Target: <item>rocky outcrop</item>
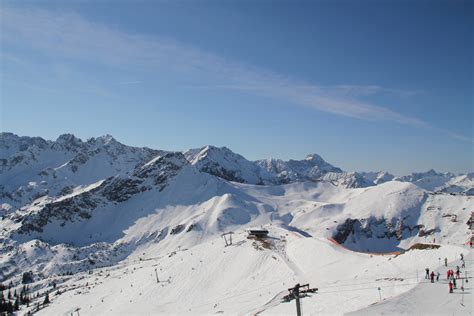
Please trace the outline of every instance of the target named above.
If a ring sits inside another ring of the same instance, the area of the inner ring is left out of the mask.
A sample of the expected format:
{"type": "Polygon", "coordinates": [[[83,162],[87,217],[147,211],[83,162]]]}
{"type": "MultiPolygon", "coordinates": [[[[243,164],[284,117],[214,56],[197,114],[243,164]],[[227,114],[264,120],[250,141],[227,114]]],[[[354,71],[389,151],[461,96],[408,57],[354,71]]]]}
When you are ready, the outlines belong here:
{"type": "MultiPolygon", "coordinates": [[[[58,220],[64,223],[79,220],[86,220],[92,217],[95,209],[108,203],[121,203],[126,201],[132,197],[145,191],[155,189],[159,191],[163,190],[172,178],[176,176],[183,166],[189,163],[181,153],[168,153],[152,160],[144,165],[139,167],[129,176],[122,176],[110,177],[98,185],[86,191],[74,195],[61,197],[57,199],[50,199],[37,206],[39,210],[25,214],[14,219],[22,224],[16,233],[22,234],[33,232],[42,232],[45,225],[54,220],[58,220]]],[[[63,193],[73,194],[69,187],[63,189],[63,193]]]]}
{"type": "Polygon", "coordinates": [[[256,161],[256,164],[270,173],[275,175],[278,183],[287,183],[303,181],[313,181],[318,180],[326,174],[331,172],[334,173],[341,173],[342,170],[328,163],[320,156],[316,154],[310,154],[302,160],[294,160],[284,161],[280,159],[269,159],[256,161]]]}
{"type": "Polygon", "coordinates": [[[58,220],[64,223],[82,219],[87,219],[91,217],[91,211],[99,205],[100,201],[94,195],[89,192],[85,192],[85,193],[65,199],[45,204],[38,212],[20,217],[21,225],[17,232],[21,234],[27,233],[32,231],[41,232],[43,231],[43,227],[53,220],[58,220]]]}
{"type": "Polygon", "coordinates": [[[407,237],[416,234],[420,231],[421,227],[420,225],[410,226],[404,223],[403,219],[393,219],[389,221],[383,218],[379,219],[371,217],[364,219],[355,219],[349,218],[343,223],[337,226],[335,234],[333,235],[333,239],[339,243],[344,244],[351,238],[355,238],[362,237],[366,238],[389,239],[394,238],[399,241],[407,237]]]}

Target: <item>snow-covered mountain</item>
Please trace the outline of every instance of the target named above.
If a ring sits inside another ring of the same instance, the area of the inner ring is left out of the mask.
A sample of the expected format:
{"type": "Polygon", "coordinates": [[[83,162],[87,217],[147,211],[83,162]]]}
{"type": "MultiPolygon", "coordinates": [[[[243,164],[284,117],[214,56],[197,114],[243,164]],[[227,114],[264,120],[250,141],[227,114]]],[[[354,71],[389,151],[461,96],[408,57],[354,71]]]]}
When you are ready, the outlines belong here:
{"type": "Polygon", "coordinates": [[[188,161],[198,169],[201,171],[217,176],[230,181],[253,184],[266,184],[275,182],[275,176],[259,167],[258,165],[246,159],[242,156],[233,152],[229,149],[225,147],[206,146],[201,148],[188,150],[184,154],[188,161]]]}
{"type": "Polygon", "coordinates": [[[83,141],[70,134],[60,135],[56,141],[47,141],[38,137],[20,137],[11,133],[0,133],[0,155],[1,159],[0,174],[0,201],[16,207],[20,206],[44,195],[55,196],[70,192],[74,187],[93,183],[111,176],[128,173],[136,166],[163,152],[146,148],[137,148],[124,145],[115,140],[112,136],[108,135],[83,141]]]}
{"type": "Polygon", "coordinates": [[[201,148],[188,150],[184,153],[189,162],[201,171],[223,178],[230,181],[253,184],[281,184],[306,181],[318,181],[326,174],[330,172],[335,173],[342,173],[341,169],[333,166],[325,161],[318,154],[311,154],[307,156],[302,160],[293,160],[285,161],[278,159],[273,159],[261,160],[254,162],[248,160],[242,156],[233,152],[229,149],[225,147],[220,148],[212,146],[206,146],[201,148]]]}
{"type": "Polygon", "coordinates": [[[302,160],[294,160],[284,161],[280,159],[270,159],[257,161],[256,164],[270,173],[276,175],[279,183],[287,183],[305,181],[318,180],[327,173],[331,172],[334,173],[341,173],[342,170],[326,162],[323,158],[316,154],[310,154],[302,160]]]}
{"type": "Polygon", "coordinates": [[[432,169],[426,172],[415,173],[405,176],[393,178],[394,180],[414,183],[416,185],[427,190],[435,192],[458,193],[472,195],[471,190],[474,186],[474,173],[469,173],[462,175],[455,175],[452,173],[438,173],[432,169]]]}
{"type": "MultiPolygon", "coordinates": [[[[392,297],[409,290],[412,283],[393,286],[391,278],[394,270],[407,275],[423,268],[436,258],[457,256],[470,235],[468,220],[474,207],[474,197],[423,188],[428,178],[447,177],[443,188],[458,186],[465,193],[472,184],[472,174],[459,176],[428,174],[395,179],[388,173],[345,172],[313,154],[300,161],[267,160],[252,162],[226,148],[209,146],[180,153],[125,146],[108,135],[83,141],[71,135],[61,135],[56,142],[4,133],[0,137],[2,163],[1,178],[0,283],[13,283],[18,289],[26,271],[35,291],[51,290],[52,281],[61,290],[52,297],[53,303],[39,313],[63,314],[78,306],[86,314],[108,314],[131,312],[129,301],[140,306],[138,313],[214,313],[222,311],[232,313],[289,313],[289,308],[281,301],[287,288],[298,282],[318,282],[319,288],[338,286],[345,279],[363,288],[366,280],[387,288],[385,296],[392,297]],[[379,258],[354,252],[393,252],[401,248],[408,249],[416,243],[431,244],[435,241],[443,247],[423,253],[409,251],[397,257],[379,258]],[[270,231],[271,238],[265,241],[246,238],[246,230],[251,227],[264,227],[270,231]],[[234,231],[234,245],[225,248],[221,234],[234,231]],[[250,288],[261,296],[255,298],[246,292],[250,288]],[[157,296],[162,298],[150,305],[148,301],[157,296]],[[174,303],[178,295],[182,298],[179,304],[174,303]]],[[[373,303],[370,292],[358,292],[359,296],[333,297],[325,302],[341,313],[366,307],[373,303]],[[342,303],[349,298],[354,300],[351,304],[342,303]]],[[[323,306],[310,300],[309,306],[323,306]]],[[[327,313],[335,310],[321,309],[327,313]]]]}
{"type": "Polygon", "coordinates": [[[370,181],[359,173],[355,172],[340,172],[338,173],[334,172],[330,172],[319,178],[323,181],[332,182],[330,183],[348,188],[361,188],[375,185],[376,183],[370,181]]]}
{"type": "Polygon", "coordinates": [[[385,171],[380,171],[378,172],[361,172],[360,174],[369,182],[373,184],[380,184],[389,181],[393,180],[395,177],[391,174],[385,171]]]}

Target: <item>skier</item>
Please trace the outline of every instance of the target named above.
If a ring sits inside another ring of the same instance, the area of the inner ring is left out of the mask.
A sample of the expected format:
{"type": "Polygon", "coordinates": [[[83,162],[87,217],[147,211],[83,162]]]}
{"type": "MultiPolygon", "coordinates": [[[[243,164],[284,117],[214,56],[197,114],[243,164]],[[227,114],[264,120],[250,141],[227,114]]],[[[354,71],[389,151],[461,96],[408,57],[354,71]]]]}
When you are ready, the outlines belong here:
{"type": "Polygon", "coordinates": [[[460,254],[461,260],[464,260],[463,255],[463,253],[460,254]]]}
{"type": "Polygon", "coordinates": [[[456,279],[454,277],[453,280],[452,279],[454,289],[457,289],[456,283],[456,279]]]}
{"type": "Polygon", "coordinates": [[[449,285],[449,293],[453,293],[453,284],[450,280],[449,285]]]}
{"type": "Polygon", "coordinates": [[[447,260],[446,256],[444,260],[445,266],[446,268],[447,266],[447,260]]]}
{"type": "Polygon", "coordinates": [[[434,282],[435,273],[432,271],[430,275],[431,281],[431,283],[435,283],[434,282]]]}
{"type": "Polygon", "coordinates": [[[430,276],[429,272],[429,268],[427,268],[426,267],[425,272],[426,270],[425,279],[429,279],[429,274],[430,276]]]}
{"type": "Polygon", "coordinates": [[[441,272],[437,272],[436,279],[437,283],[439,281],[440,273],[441,272]]]}
{"type": "Polygon", "coordinates": [[[450,276],[450,270],[447,270],[446,275],[447,273],[447,278],[445,279],[449,280],[450,276]]]}

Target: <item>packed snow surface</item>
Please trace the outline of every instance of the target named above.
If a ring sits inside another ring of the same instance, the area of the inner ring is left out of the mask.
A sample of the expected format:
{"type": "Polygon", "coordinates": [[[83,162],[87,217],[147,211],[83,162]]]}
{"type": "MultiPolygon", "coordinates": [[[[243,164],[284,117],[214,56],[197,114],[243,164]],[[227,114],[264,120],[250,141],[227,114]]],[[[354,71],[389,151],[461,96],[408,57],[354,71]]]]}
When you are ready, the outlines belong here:
{"type": "MultiPolygon", "coordinates": [[[[391,312],[410,313],[422,310],[426,313],[436,312],[437,305],[430,305],[423,300],[423,294],[450,302],[450,308],[439,310],[468,315],[472,310],[472,298],[470,287],[466,287],[466,295],[463,306],[459,304],[460,290],[453,295],[448,294],[446,282],[442,280],[439,284],[428,284],[423,275],[425,267],[437,268],[439,257],[455,260],[464,249],[454,246],[444,246],[437,250],[414,250],[398,256],[375,256],[350,252],[334,245],[323,239],[304,237],[296,233],[270,227],[271,238],[269,249],[257,241],[247,239],[244,232],[235,232],[232,246],[225,247],[223,239],[217,238],[188,249],[182,248],[170,253],[161,253],[153,257],[138,256],[110,268],[98,269],[91,274],[82,273],[60,284],[67,292],[59,295],[40,315],[63,314],[72,308],[80,307],[82,314],[197,314],[225,313],[238,314],[294,314],[296,302],[282,303],[281,298],[288,293],[287,289],[298,283],[306,283],[319,288],[318,293],[303,299],[303,312],[309,314],[341,314],[360,309],[380,302],[378,287],[380,287],[383,302],[389,303],[391,299],[399,300],[398,295],[408,291],[418,292],[420,287],[423,292],[416,296],[405,296],[405,303],[399,306],[391,305],[391,312]],[[424,304],[411,311],[412,305],[424,304]]],[[[140,250],[146,254],[154,254],[152,247],[140,250]]],[[[384,310],[383,303],[374,310],[384,310]]]]}

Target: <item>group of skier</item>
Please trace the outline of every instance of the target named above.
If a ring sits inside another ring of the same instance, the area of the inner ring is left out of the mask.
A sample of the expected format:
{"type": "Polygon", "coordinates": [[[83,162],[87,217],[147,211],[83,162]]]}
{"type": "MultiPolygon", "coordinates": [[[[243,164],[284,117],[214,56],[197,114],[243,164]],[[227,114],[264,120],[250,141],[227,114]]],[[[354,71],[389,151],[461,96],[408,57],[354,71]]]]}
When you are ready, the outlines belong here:
{"type": "Polygon", "coordinates": [[[434,280],[436,276],[436,281],[439,281],[440,273],[438,272],[437,271],[436,275],[434,271],[431,272],[431,275],[429,271],[430,271],[428,267],[427,269],[426,267],[425,272],[426,270],[425,279],[430,279],[432,284],[433,282],[434,284],[434,280]]]}
{"type": "MultiPolygon", "coordinates": [[[[456,266],[456,270],[450,269],[447,270],[446,279],[447,280],[449,281],[448,286],[449,284],[449,293],[453,293],[453,289],[457,289],[457,287],[456,280],[461,278],[461,273],[462,273],[459,266],[456,266]]],[[[436,277],[436,282],[440,281],[439,280],[440,274],[439,272],[430,271],[429,267],[425,269],[426,274],[425,275],[425,279],[427,279],[431,281],[431,283],[434,283],[436,277]]],[[[461,260],[461,268],[465,268],[464,256],[461,252],[460,256],[461,260]]],[[[446,259],[445,257],[444,262],[445,267],[447,267],[447,257],[446,259]]],[[[464,289],[462,285],[460,290],[464,291],[464,289]]]]}
{"type": "MultiPolygon", "coordinates": [[[[449,293],[453,293],[453,289],[457,289],[456,279],[460,279],[461,272],[462,273],[459,266],[456,266],[456,271],[451,270],[450,268],[447,272],[447,280],[449,280],[449,293]]],[[[462,268],[466,268],[465,267],[464,257],[462,253],[460,255],[460,259],[462,268]]],[[[461,290],[464,291],[464,288],[462,284],[461,286],[461,290]]],[[[467,278],[465,282],[468,282],[467,278]]]]}

